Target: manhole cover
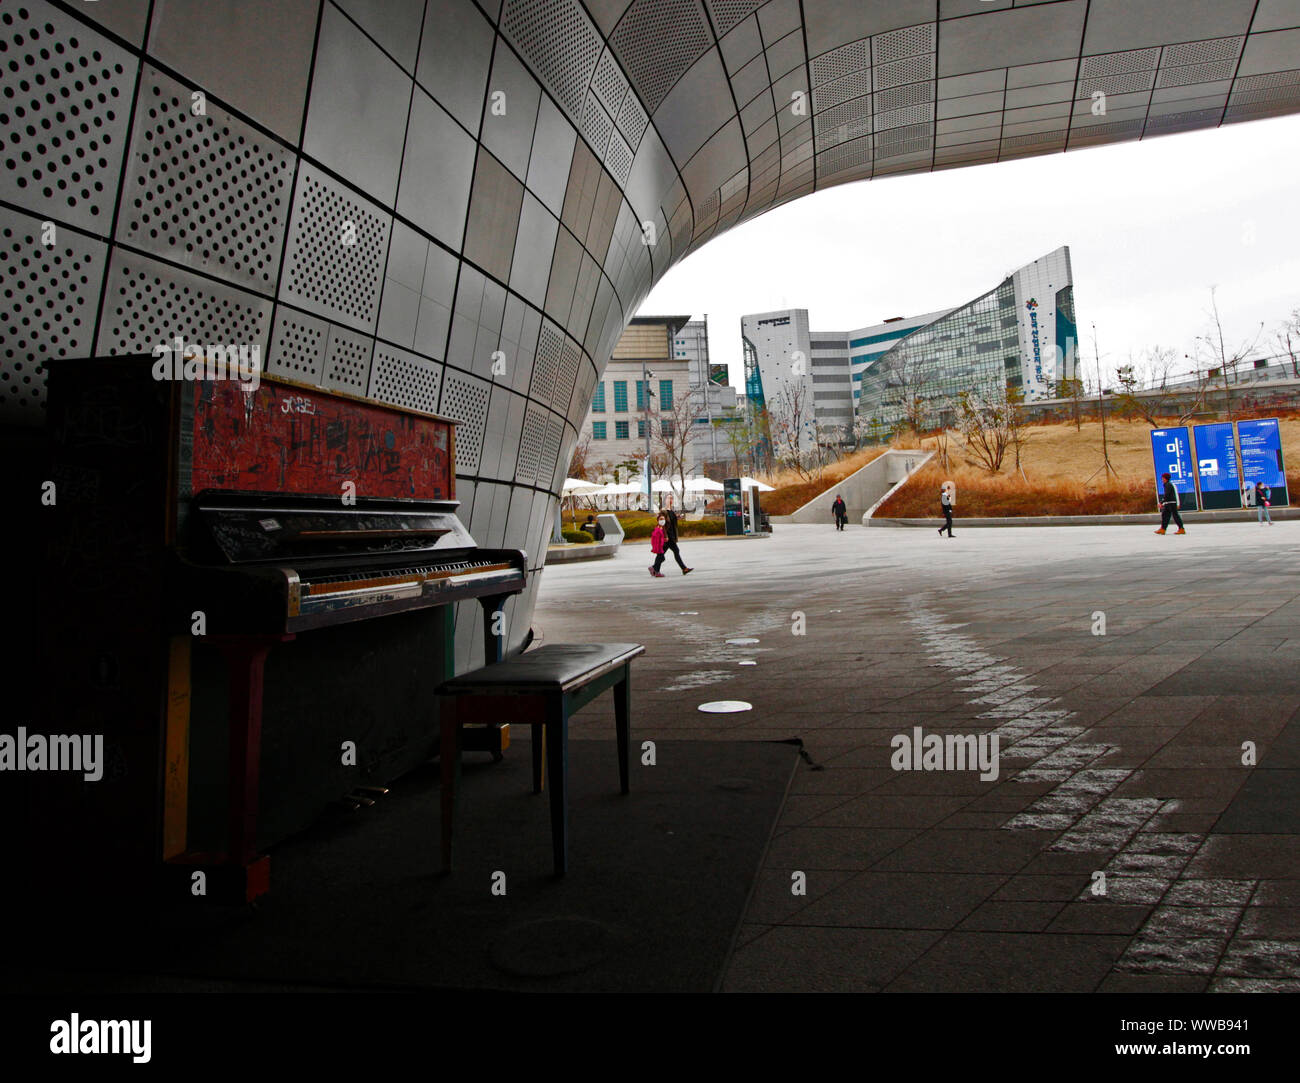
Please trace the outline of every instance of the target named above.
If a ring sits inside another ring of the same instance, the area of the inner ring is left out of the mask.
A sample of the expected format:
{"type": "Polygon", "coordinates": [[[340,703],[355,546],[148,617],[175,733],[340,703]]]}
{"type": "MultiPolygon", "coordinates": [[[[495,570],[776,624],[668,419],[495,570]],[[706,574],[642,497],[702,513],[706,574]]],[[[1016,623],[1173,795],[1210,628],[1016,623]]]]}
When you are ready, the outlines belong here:
{"type": "Polygon", "coordinates": [[[611,928],[593,920],[574,917],[564,917],[526,922],[505,930],[492,946],[490,952],[491,963],[499,970],[509,975],[523,977],[552,977],[583,972],[605,959],[614,943],[615,935],[611,928]]]}
{"type": "Polygon", "coordinates": [[[725,700],[711,702],[700,705],[698,710],[707,713],[731,713],[747,711],[752,709],[752,704],[743,701],[725,700]]]}
{"type": "Polygon", "coordinates": [[[726,640],[726,643],[734,645],[751,645],[759,643],[759,639],[751,637],[741,637],[726,640]]]}

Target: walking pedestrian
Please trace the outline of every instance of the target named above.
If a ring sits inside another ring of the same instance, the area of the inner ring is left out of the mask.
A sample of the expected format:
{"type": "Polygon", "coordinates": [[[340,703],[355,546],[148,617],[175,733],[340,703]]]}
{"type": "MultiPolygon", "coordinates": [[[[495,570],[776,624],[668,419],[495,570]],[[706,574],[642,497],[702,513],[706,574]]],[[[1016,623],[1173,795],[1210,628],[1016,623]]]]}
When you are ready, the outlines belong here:
{"type": "Polygon", "coordinates": [[[670,495],[665,502],[666,506],[660,515],[664,528],[665,538],[664,549],[659,552],[659,557],[655,566],[656,572],[662,563],[667,551],[671,550],[677,563],[681,569],[683,575],[688,574],[695,569],[685,566],[678,547],[677,516],[673,508],[673,499],[670,495]]]}
{"type": "Polygon", "coordinates": [[[836,500],[834,502],[831,509],[836,523],[836,529],[840,531],[844,530],[847,519],[847,507],[841,496],[837,494],[836,500]]]}
{"type": "Polygon", "coordinates": [[[1271,488],[1262,482],[1256,482],[1254,489],[1254,495],[1258,521],[1260,525],[1272,525],[1271,515],[1268,510],[1271,505],[1271,488]]]}
{"type": "Polygon", "coordinates": [[[1169,473],[1164,473],[1162,477],[1163,483],[1163,490],[1160,500],[1162,517],[1160,528],[1155,531],[1156,534],[1165,534],[1171,517],[1178,527],[1176,534],[1185,534],[1186,530],[1178,510],[1179,496],[1169,473]]]}
{"type": "Polygon", "coordinates": [[[953,524],[954,488],[951,482],[944,482],[941,487],[940,494],[941,509],[946,523],[937,530],[941,537],[946,529],[949,537],[953,537],[952,524],[953,524]]]}

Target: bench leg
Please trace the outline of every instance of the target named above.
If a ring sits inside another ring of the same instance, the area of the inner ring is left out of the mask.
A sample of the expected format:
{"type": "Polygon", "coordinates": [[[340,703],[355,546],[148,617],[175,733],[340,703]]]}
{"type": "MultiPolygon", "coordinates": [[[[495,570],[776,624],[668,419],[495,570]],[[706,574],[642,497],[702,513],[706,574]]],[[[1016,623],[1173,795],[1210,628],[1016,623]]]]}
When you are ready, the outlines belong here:
{"type": "Polygon", "coordinates": [[[630,666],[625,666],[622,680],[614,685],[615,712],[621,793],[625,794],[629,793],[629,727],[630,705],[630,666]]]}
{"type": "Polygon", "coordinates": [[[453,854],[454,821],[459,788],[461,760],[460,737],[456,703],[452,702],[443,704],[441,720],[441,744],[440,755],[441,789],[441,855],[443,872],[450,872],[452,868],[453,854]]]}
{"type": "Polygon", "coordinates": [[[547,706],[546,745],[548,783],[550,787],[551,827],[555,874],[562,877],[567,871],[567,711],[562,696],[555,696],[547,706]]]}
{"type": "Polygon", "coordinates": [[[531,724],[531,749],[533,794],[540,794],[543,788],[544,734],[545,727],[541,724],[531,724]]]}

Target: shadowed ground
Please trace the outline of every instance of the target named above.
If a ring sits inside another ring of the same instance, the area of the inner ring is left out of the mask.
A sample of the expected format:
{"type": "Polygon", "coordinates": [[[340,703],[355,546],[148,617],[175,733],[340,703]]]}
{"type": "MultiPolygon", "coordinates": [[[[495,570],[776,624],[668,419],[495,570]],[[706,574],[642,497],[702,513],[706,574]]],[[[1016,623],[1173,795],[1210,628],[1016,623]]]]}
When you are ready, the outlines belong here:
{"type": "MultiPolygon", "coordinates": [[[[723,983],[727,990],[1169,991],[1300,990],[1300,560],[1300,523],[1203,525],[1185,536],[1154,536],[1151,527],[965,530],[949,541],[930,531],[784,526],[766,543],[683,542],[683,555],[696,574],[651,580],[647,546],[628,546],[612,561],[547,569],[535,622],[543,641],[636,640],[649,648],[634,668],[634,738],[753,740],[800,737],[821,771],[799,765],[723,983]],[[970,772],[899,772],[890,768],[890,738],[920,725],[926,732],[999,735],[1001,775],[989,782],[970,772]],[[698,704],[723,698],[750,701],[753,711],[731,715],[700,714],[698,704]],[[806,896],[790,890],[795,871],[807,874],[806,896]],[[1256,766],[1243,766],[1243,742],[1254,742],[1256,766]]],[[[609,739],[612,709],[598,702],[575,718],[574,738],[609,739]]]]}

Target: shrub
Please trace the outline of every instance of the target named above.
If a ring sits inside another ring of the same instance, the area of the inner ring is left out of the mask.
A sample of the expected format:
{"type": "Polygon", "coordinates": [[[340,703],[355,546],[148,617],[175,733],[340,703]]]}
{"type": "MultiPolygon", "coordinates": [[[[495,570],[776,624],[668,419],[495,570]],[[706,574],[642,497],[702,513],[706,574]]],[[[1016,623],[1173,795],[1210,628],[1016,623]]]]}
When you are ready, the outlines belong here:
{"type": "Polygon", "coordinates": [[[562,530],[562,534],[566,542],[576,544],[593,543],[595,540],[592,534],[582,530],[574,530],[566,528],[562,530]]]}

